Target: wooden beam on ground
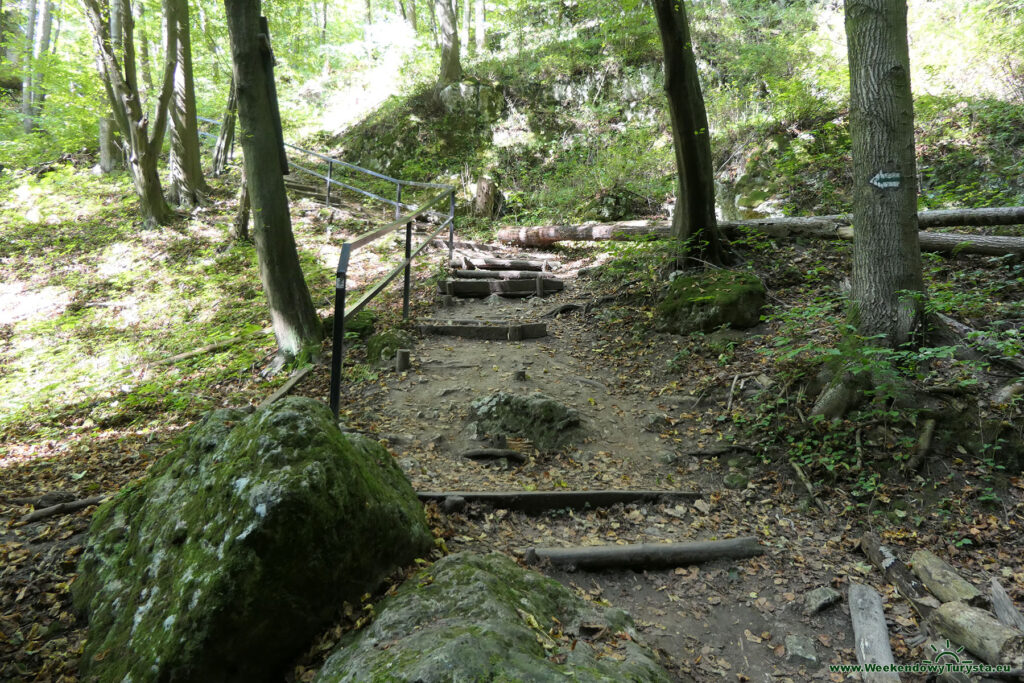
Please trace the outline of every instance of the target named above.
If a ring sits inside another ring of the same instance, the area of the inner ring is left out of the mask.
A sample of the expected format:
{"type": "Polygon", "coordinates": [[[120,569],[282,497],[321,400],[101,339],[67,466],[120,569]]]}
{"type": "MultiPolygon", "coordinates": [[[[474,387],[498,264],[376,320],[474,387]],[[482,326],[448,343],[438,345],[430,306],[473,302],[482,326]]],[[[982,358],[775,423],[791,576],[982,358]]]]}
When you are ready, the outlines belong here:
{"type": "Polygon", "coordinates": [[[418,328],[421,334],[433,334],[445,336],[454,336],[472,339],[505,340],[516,341],[543,337],[547,335],[546,323],[523,323],[507,321],[441,320],[424,320],[418,324],[418,328]]]}
{"type": "Polygon", "coordinates": [[[541,293],[546,294],[563,290],[564,282],[560,280],[542,278],[538,280],[447,280],[439,285],[439,291],[443,294],[455,296],[483,298],[495,294],[511,297],[524,297],[531,296],[541,293]]]}
{"type": "Polygon", "coordinates": [[[546,271],[557,270],[560,266],[560,262],[554,261],[492,258],[488,257],[482,258],[462,257],[452,258],[451,268],[468,269],[499,270],[546,271]]]}
{"type": "MultiPolygon", "coordinates": [[[[453,277],[465,279],[482,279],[505,280],[532,280],[546,276],[539,271],[517,270],[485,270],[479,269],[473,270],[457,269],[452,272],[453,277]]],[[[551,277],[548,279],[555,279],[557,278],[551,277]]]]}
{"type": "Polygon", "coordinates": [[[753,536],[733,539],[684,543],[613,545],[560,548],[532,548],[528,550],[525,558],[528,564],[549,563],[554,566],[578,570],[628,569],[638,570],[684,566],[723,559],[743,559],[762,554],[764,550],[753,536]]]}
{"type": "MultiPolygon", "coordinates": [[[[854,632],[855,650],[858,663],[863,667],[875,666],[882,667],[895,664],[892,652],[880,594],[869,586],[852,582],[849,587],[848,600],[854,632]]],[[[861,671],[861,680],[867,683],[898,683],[900,678],[898,673],[890,671],[861,671]]]]}
{"type": "Polygon", "coordinates": [[[594,490],[562,491],[500,491],[490,492],[468,491],[423,491],[416,493],[422,502],[443,502],[447,499],[461,499],[468,503],[479,503],[502,509],[533,513],[559,509],[579,509],[607,507],[619,504],[656,503],[672,503],[691,502],[700,498],[702,494],[698,492],[637,490],[594,490]]]}
{"type": "Polygon", "coordinates": [[[919,550],[912,555],[910,561],[914,573],[921,581],[927,589],[943,603],[958,601],[975,606],[986,604],[986,598],[976,587],[959,576],[954,568],[933,553],[927,550],[919,550]]]}
{"type": "Polygon", "coordinates": [[[928,619],[928,625],[938,634],[954,643],[961,645],[990,665],[1009,665],[1015,668],[1024,667],[1024,632],[1001,623],[988,611],[961,602],[947,602],[934,611],[928,619]]]}
{"type": "Polygon", "coordinates": [[[860,548],[872,563],[898,591],[903,598],[909,601],[919,615],[924,618],[940,605],[939,601],[933,596],[928,593],[924,586],[913,576],[908,568],[895,554],[891,549],[883,544],[877,534],[868,531],[862,538],[860,542],[860,548]]]}

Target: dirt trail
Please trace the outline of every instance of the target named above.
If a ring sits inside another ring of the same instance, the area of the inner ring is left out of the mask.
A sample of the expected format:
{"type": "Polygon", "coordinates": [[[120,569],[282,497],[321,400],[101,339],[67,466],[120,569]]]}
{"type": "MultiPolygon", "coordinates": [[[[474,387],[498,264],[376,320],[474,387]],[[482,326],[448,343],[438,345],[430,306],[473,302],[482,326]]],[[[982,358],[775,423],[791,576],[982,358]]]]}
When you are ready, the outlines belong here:
{"type": "MultiPolygon", "coordinates": [[[[803,615],[803,594],[824,584],[844,589],[854,541],[831,519],[797,511],[798,501],[788,477],[720,444],[719,435],[688,412],[699,399],[685,391],[661,393],[661,374],[678,341],[666,335],[655,335],[651,344],[618,364],[599,355],[616,330],[600,319],[600,312],[540,318],[559,304],[594,300],[572,268],[556,273],[566,278],[566,290],[546,298],[467,300],[436,309],[434,319],[547,321],[547,337],[519,342],[474,340],[428,334],[413,349],[411,370],[366,389],[351,408],[353,424],[385,438],[417,490],[491,490],[621,488],[701,491],[703,496],[692,505],[649,505],[526,516],[519,513],[473,507],[442,514],[449,549],[499,550],[521,559],[527,547],[642,542],[676,542],[755,535],[766,549],[764,556],[745,561],[724,561],[663,571],[579,573],[540,569],[591,600],[605,600],[632,613],[648,642],[661,650],[680,680],[796,681],[814,679],[843,680],[828,673],[827,663],[854,663],[848,613],[841,604],[810,617],[803,615]],[[554,455],[538,453],[528,442],[509,438],[507,446],[530,456],[523,465],[477,463],[459,456],[465,450],[487,445],[476,439],[467,413],[472,399],[500,390],[526,394],[539,391],[581,412],[586,434],[585,442],[554,455]],[[812,641],[820,665],[795,657],[785,648],[786,637],[796,635],[812,641]],[[739,490],[727,490],[721,482],[728,472],[743,472],[750,483],[739,490]],[[515,372],[526,369],[526,380],[515,380],[515,372]]],[[[727,379],[718,390],[731,389],[727,379]]]]}

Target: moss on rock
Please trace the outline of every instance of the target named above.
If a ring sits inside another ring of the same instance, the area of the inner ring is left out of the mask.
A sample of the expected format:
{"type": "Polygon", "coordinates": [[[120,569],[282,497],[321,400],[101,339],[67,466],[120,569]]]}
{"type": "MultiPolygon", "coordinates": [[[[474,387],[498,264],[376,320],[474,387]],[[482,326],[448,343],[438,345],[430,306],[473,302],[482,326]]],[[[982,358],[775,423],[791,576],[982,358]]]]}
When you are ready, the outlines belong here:
{"type": "Polygon", "coordinates": [[[670,681],[670,677],[647,648],[638,643],[631,619],[621,610],[600,607],[582,600],[557,582],[520,567],[500,553],[481,555],[465,552],[447,557],[404,583],[397,593],[377,606],[377,617],[368,628],[345,637],[320,671],[314,683],[337,683],[353,681],[416,681],[422,683],[457,681],[670,681]],[[617,637],[620,632],[629,633],[630,639],[617,637]]]}
{"type": "Polygon", "coordinates": [[[398,348],[409,348],[412,344],[412,338],[402,330],[387,330],[373,335],[366,340],[367,356],[367,361],[374,364],[391,362],[398,348]]]}
{"type": "Polygon", "coordinates": [[[90,629],[81,664],[84,680],[280,681],[282,670],[330,620],[343,601],[357,601],[362,593],[376,588],[389,572],[431,549],[432,539],[416,495],[389,453],[375,442],[339,432],[327,407],[312,399],[291,397],[251,415],[235,410],[216,410],[186,434],[179,448],[154,465],[148,477],[124,490],[96,512],[73,592],[76,606],[88,613],[90,629]]]}
{"type": "Polygon", "coordinates": [[[537,448],[543,450],[554,450],[573,442],[580,434],[581,419],[578,412],[540,393],[524,396],[503,392],[498,392],[471,402],[471,409],[480,429],[487,433],[519,436],[530,439],[537,448]]]}
{"type": "Polygon", "coordinates": [[[753,273],[724,270],[716,270],[696,275],[676,278],[670,285],[668,292],[658,307],[659,325],[663,330],[683,334],[701,331],[711,331],[725,325],[735,329],[746,329],[758,324],[765,301],[765,287],[753,273]]]}

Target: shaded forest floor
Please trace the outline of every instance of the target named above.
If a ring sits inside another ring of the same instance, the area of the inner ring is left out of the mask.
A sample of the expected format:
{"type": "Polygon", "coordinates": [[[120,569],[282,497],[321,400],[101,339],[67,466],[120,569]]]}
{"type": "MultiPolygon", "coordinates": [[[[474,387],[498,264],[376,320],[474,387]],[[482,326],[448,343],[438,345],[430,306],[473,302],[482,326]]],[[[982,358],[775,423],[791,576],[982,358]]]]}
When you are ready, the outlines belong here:
{"type": "MultiPolygon", "coordinates": [[[[916,475],[898,470],[914,449],[919,431],[914,411],[883,400],[836,424],[813,423],[805,386],[841,337],[843,278],[850,272],[849,247],[838,243],[769,243],[752,236],[738,250],[771,293],[765,322],[753,330],[683,337],[656,332],[653,324],[664,259],[658,244],[576,245],[551,250],[572,277],[565,292],[542,300],[478,302],[437,310],[433,285],[446,252],[430,251],[417,271],[416,315],[463,317],[534,316],[565,302],[606,302],[549,320],[549,337],[523,342],[485,342],[426,336],[413,349],[413,369],[401,375],[365,364],[358,347],[352,352],[343,399],[345,422],[388,443],[417,489],[650,488],[701,492],[693,506],[648,505],[531,517],[471,507],[451,514],[432,508],[429,516],[450,549],[496,549],[520,559],[528,546],[703,539],[755,534],[767,551],[760,558],[666,571],[550,574],[590,598],[627,608],[681,680],[828,679],[827,669],[789,661],[781,645],[788,634],[803,634],[814,640],[821,662],[852,662],[851,627],[843,604],[812,617],[802,615],[802,596],[814,587],[865,581],[882,591],[898,661],[921,660],[916,617],[855,548],[861,533],[872,528],[904,554],[929,547],[977,583],[998,576],[1019,604],[1024,600],[1024,487],[1019,460],[971,425],[1024,425],[1019,405],[991,407],[987,399],[1011,377],[983,364],[965,365],[938,354],[909,380],[943,400],[951,418],[916,475]],[[473,397],[515,385],[549,394],[582,412],[587,438],[579,448],[543,455],[526,442],[509,441],[529,457],[521,466],[484,465],[457,458],[468,442],[466,411],[473,397]],[[812,503],[789,460],[803,466],[822,508],[812,503]],[[510,379],[516,370],[527,370],[524,383],[510,379]]],[[[259,375],[273,350],[250,248],[224,242],[232,207],[225,190],[212,206],[165,230],[139,234],[123,206],[130,188],[104,185],[91,207],[38,199],[33,181],[24,182],[25,201],[44,207],[27,219],[17,194],[2,207],[8,221],[2,235],[4,286],[15,301],[34,301],[3,325],[4,408],[0,470],[0,678],[7,680],[74,680],[86,625],[72,612],[68,592],[92,508],[22,526],[18,521],[44,493],[77,498],[111,493],[139,476],[203,410],[218,405],[255,405],[286,379],[259,375]],[[235,334],[239,343],[166,366],[160,360],[235,334]],[[65,395],[56,392],[52,376],[91,380],[65,395]],[[160,314],[139,308],[145,298],[176,303],[160,314]],[[40,383],[30,392],[18,393],[32,377],[40,383]]],[[[960,254],[950,259],[925,256],[934,304],[979,329],[998,329],[1009,342],[1024,318],[1021,264],[960,254]]],[[[316,303],[327,313],[336,245],[366,220],[298,204],[296,232],[316,303]]],[[[355,286],[365,286],[386,269],[388,250],[369,250],[355,286]]],[[[326,370],[318,367],[294,391],[326,399],[326,370]]],[[[400,302],[391,294],[378,309],[382,326],[399,324],[400,302]]],[[[313,653],[295,666],[294,679],[303,680],[319,661],[313,653]]]]}

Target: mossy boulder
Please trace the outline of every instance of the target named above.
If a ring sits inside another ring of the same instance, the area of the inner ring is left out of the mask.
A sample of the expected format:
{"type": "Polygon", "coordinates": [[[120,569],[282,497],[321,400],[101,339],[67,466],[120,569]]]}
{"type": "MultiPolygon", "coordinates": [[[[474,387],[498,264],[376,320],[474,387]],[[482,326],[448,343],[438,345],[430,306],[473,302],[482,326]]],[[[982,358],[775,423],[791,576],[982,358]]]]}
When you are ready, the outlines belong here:
{"type": "Polygon", "coordinates": [[[414,492],[390,454],[376,442],[339,432],[328,407],[309,398],[286,398],[252,415],[236,410],[216,410],[186,434],[177,450],[155,463],[145,479],[130,486],[96,511],[73,589],[74,604],[89,615],[89,632],[80,667],[85,681],[279,681],[288,664],[332,618],[344,601],[357,602],[363,593],[376,589],[391,571],[430,551],[433,540],[414,492]]]}
{"type": "Polygon", "coordinates": [[[539,450],[555,450],[572,442],[581,435],[581,418],[577,411],[539,393],[528,396],[519,395],[506,392],[497,392],[491,395],[476,400],[471,403],[471,413],[476,420],[479,429],[486,433],[518,436],[529,439],[539,450]]]}
{"type": "Polygon", "coordinates": [[[413,340],[410,335],[403,331],[392,329],[377,333],[369,337],[366,342],[367,354],[367,361],[373,364],[390,363],[394,357],[398,348],[410,348],[413,340]]]}
{"type": "Polygon", "coordinates": [[[314,679],[315,683],[378,681],[437,683],[452,681],[642,681],[646,683],[672,680],[650,651],[639,642],[631,620],[625,612],[588,603],[551,579],[524,569],[500,553],[481,555],[466,552],[448,556],[409,580],[395,594],[376,606],[377,617],[368,628],[345,637],[314,679]]]}
{"type": "Polygon", "coordinates": [[[486,121],[494,121],[500,116],[505,104],[504,96],[500,88],[487,84],[467,80],[450,84],[441,89],[438,94],[440,102],[448,114],[473,119],[478,117],[486,121]]]}
{"type": "Polygon", "coordinates": [[[664,331],[685,334],[701,331],[709,332],[725,325],[734,329],[745,329],[758,325],[765,300],[765,287],[753,273],[724,270],[715,270],[696,275],[679,277],[672,281],[664,298],[658,307],[659,327],[664,331]]]}

